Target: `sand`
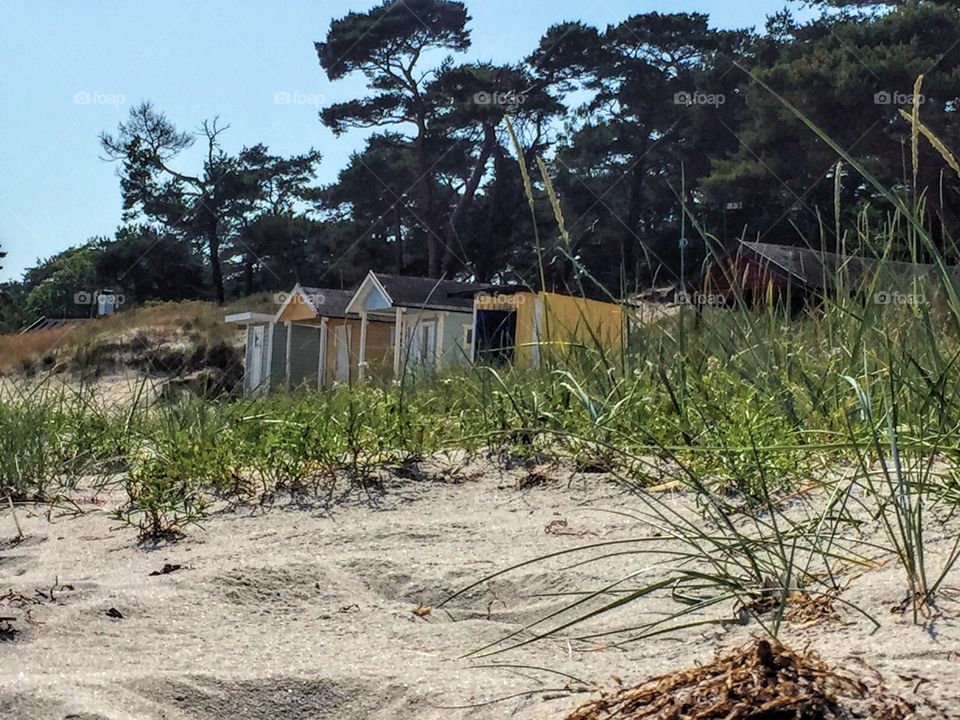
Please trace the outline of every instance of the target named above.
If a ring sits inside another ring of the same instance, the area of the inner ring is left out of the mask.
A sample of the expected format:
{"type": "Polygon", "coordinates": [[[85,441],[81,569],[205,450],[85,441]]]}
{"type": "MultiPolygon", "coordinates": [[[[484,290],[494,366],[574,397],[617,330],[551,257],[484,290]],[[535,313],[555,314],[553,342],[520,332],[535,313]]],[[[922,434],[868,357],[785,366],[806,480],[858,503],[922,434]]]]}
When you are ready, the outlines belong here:
{"type": "MultiPolygon", "coordinates": [[[[548,468],[543,474],[553,480],[518,489],[528,471],[483,468],[463,473],[458,481],[391,478],[372,500],[359,490],[331,508],[296,505],[278,498],[270,507],[220,507],[201,529],[191,528],[180,542],[144,547],[109,517],[110,495],[82,504],[83,515],[22,505],[17,512],[27,538],[14,545],[10,511],[0,511],[0,594],[15,592],[0,603],[0,616],[15,616],[16,635],[0,643],[0,718],[94,720],[308,718],[560,718],[590,696],[590,688],[571,678],[529,668],[489,666],[495,663],[551,668],[590,683],[609,684],[615,675],[628,684],[712,657],[717,649],[739,644],[762,632],[756,622],[692,628],[618,648],[597,644],[589,650],[560,636],[479,661],[462,657],[560,606],[562,599],[532,595],[595,587],[638,569],[637,556],[622,556],[558,573],[561,563],[528,566],[460,596],[443,609],[435,608],[446,595],[493,571],[541,555],[587,543],[635,537],[650,531],[640,522],[602,510],[639,508],[639,500],[605,478],[548,468]],[[162,575],[164,565],[183,566],[162,575]]],[[[881,629],[841,606],[838,620],[788,625],[783,638],[795,648],[810,647],[828,661],[920,704],[917,717],[944,717],[960,708],[960,607],[945,592],[937,616],[919,627],[891,608],[903,597],[902,573],[893,562],[855,578],[842,597],[876,615],[881,629]]],[[[633,624],[676,608],[663,595],[642,599],[589,626],[597,631],[633,624]]],[[[951,540],[946,530],[927,547],[932,557],[943,551],[951,540]]],[[[678,508],[692,512],[692,499],[678,492],[667,500],[678,508]]],[[[730,606],[714,612],[733,615],[730,606]]]]}

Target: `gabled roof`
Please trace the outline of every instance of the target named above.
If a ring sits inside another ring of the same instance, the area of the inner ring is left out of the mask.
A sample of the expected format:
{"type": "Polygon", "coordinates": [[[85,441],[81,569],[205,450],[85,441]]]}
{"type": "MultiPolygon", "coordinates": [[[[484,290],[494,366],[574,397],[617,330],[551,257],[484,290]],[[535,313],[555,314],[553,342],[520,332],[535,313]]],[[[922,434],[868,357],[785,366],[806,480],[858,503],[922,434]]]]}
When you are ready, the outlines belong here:
{"type": "MultiPolygon", "coordinates": [[[[937,276],[936,265],[897,261],[854,255],[844,255],[810,248],[754,242],[741,242],[741,247],[748,252],[777,266],[812,290],[828,290],[836,288],[839,273],[843,272],[849,285],[856,286],[866,276],[881,270],[892,278],[907,280],[926,276],[932,278],[937,276]]],[[[955,281],[960,280],[960,268],[949,266],[946,273],[955,281]]]]}
{"type": "Polygon", "coordinates": [[[346,310],[348,304],[353,295],[351,291],[303,286],[298,283],[291,292],[276,314],[275,319],[279,320],[288,306],[293,302],[302,302],[316,318],[346,318],[348,314],[346,310]]]}
{"type": "Polygon", "coordinates": [[[302,292],[307,299],[307,303],[314,311],[317,317],[347,318],[346,308],[353,295],[352,291],[301,286],[302,292]]]}
{"type": "Polygon", "coordinates": [[[451,280],[395,275],[371,271],[355,294],[348,309],[352,312],[360,311],[359,294],[362,288],[372,285],[383,294],[392,307],[415,309],[450,310],[464,312],[471,311],[473,306],[473,293],[487,287],[483,284],[459,282],[451,280]]]}
{"type": "MultiPolygon", "coordinates": [[[[856,255],[845,255],[804,247],[756,242],[740,241],[729,249],[720,259],[741,254],[763,263],[793,279],[811,291],[831,291],[837,288],[839,274],[844,273],[846,285],[856,287],[865,277],[880,270],[894,279],[907,280],[923,277],[934,278],[938,276],[936,265],[895,261],[856,255]]],[[[960,268],[948,265],[947,274],[956,282],[960,282],[960,268]]]]}
{"type": "Polygon", "coordinates": [[[463,297],[457,294],[466,291],[478,291],[484,288],[484,284],[461,282],[452,280],[373,273],[396,307],[420,307],[446,309],[473,309],[473,296],[463,297]]]}

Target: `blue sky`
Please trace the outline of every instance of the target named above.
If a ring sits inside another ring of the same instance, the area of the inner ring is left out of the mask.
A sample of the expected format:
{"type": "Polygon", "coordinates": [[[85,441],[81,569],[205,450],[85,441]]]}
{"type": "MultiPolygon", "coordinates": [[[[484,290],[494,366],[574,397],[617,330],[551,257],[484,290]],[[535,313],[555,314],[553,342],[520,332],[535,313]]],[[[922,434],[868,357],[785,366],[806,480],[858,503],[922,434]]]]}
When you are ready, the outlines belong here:
{"type": "MultiPolygon", "coordinates": [[[[374,0],[253,2],[238,0],[168,0],[161,2],[110,0],[79,2],[44,0],[0,0],[0,244],[8,253],[0,280],[15,278],[36,261],[96,235],[112,235],[121,218],[121,197],[114,166],[101,160],[97,135],[125,118],[131,104],[149,99],[184,130],[216,115],[232,126],[223,141],[228,150],[263,141],[275,152],[287,154],[315,147],[325,155],[319,180],[331,181],[363,137],[355,134],[336,139],[317,119],[319,106],[364,94],[362,76],[330,84],[318,65],[312,42],[322,40],[332,18],[374,6],[374,0]]],[[[597,0],[468,0],[474,48],[465,57],[508,63],[526,56],[550,24],[576,18],[601,27],[639,12],[706,12],[716,27],[762,27],[765,17],[785,6],[784,0],[597,0]]]]}

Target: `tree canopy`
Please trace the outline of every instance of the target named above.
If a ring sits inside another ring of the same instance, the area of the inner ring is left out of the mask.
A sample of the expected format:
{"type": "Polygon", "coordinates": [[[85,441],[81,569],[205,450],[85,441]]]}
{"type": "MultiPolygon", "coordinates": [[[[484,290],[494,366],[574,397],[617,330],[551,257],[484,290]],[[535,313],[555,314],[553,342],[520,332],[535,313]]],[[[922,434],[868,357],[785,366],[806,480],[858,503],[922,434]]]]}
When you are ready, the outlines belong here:
{"type": "Polygon", "coordinates": [[[705,257],[709,241],[725,245],[742,239],[833,247],[834,215],[881,217],[891,209],[880,195],[782,104],[787,100],[855,157],[895,193],[927,203],[932,233],[951,262],[958,260],[954,242],[960,222],[960,181],[940,149],[922,141],[913,177],[910,122],[899,111],[912,109],[914,82],[923,75],[919,110],[925,127],[956,152],[960,133],[960,12],[956,3],[943,0],[900,2],[821,1],[818,16],[800,23],[786,10],[770,16],[762,29],[718,29],[704,13],[638,13],[600,28],[576,19],[544,29],[539,44],[508,64],[483,61],[490,48],[475,47],[467,3],[444,0],[383,0],[368,10],[343,14],[318,31],[314,48],[321,72],[332,84],[357,76],[366,86],[357,96],[322,108],[317,121],[338,137],[364,138],[334,180],[321,187],[315,178],[321,155],[313,148],[289,157],[274,155],[265,144],[231,149],[229,124],[217,118],[193,118],[199,130],[183,131],[147,101],[133,108],[127,120],[100,138],[105,157],[117,164],[125,212],[122,226],[111,239],[99,238],[28,271],[21,287],[37,308],[63,312],[59,283],[89,281],[120,288],[137,300],[206,296],[218,300],[301,283],[348,287],[370,270],[570,288],[584,276],[621,295],[675,280],[705,257]],[[536,159],[541,158],[552,178],[568,235],[561,238],[536,159]],[[183,170],[187,150],[199,144],[202,152],[193,170],[183,170]],[[532,179],[533,214],[524,194],[524,173],[532,179]],[[507,120],[520,140],[516,148],[507,131],[507,120]]]}

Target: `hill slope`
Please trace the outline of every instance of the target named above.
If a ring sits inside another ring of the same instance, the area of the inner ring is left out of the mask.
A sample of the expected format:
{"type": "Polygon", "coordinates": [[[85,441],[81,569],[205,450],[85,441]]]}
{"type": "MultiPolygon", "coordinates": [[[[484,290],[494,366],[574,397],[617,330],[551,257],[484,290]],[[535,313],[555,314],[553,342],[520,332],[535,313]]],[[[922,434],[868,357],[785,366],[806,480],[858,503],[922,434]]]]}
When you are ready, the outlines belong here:
{"type": "Polygon", "coordinates": [[[0,374],[12,384],[40,373],[60,373],[88,378],[130,371],[166,377],[183,377],[213,369],[219,372],[218,382],[226,387],[238,381],[242,373],[243,332],[224,322],[224,315],[241,310],[272,311],[269,296],[260,295],[238,301],[227,307],[200,301],[172,302],[153,304],[120,312],[113,316],[50,329],[18,334],[0,335],[0,374]]]}

